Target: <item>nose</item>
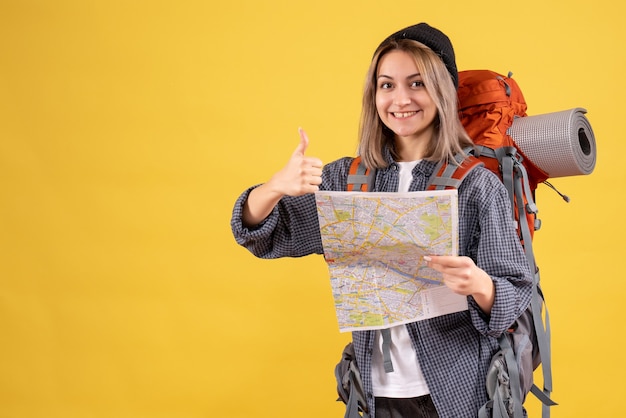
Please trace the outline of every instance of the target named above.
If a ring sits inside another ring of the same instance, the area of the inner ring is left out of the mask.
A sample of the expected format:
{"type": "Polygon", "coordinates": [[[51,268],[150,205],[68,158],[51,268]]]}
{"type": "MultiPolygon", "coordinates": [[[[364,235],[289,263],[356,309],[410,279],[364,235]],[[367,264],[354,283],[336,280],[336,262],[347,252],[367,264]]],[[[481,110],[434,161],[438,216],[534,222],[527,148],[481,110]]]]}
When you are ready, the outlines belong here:
{"type": "Polygon", "coordinates": [[[395,93],[393,100],[394,105],[400,106],[404,106],[405,105],[410,104],[411,100],[409,93],[407,89],[403,87],[398,87],[400,88],[396,88],[395,93]]]}

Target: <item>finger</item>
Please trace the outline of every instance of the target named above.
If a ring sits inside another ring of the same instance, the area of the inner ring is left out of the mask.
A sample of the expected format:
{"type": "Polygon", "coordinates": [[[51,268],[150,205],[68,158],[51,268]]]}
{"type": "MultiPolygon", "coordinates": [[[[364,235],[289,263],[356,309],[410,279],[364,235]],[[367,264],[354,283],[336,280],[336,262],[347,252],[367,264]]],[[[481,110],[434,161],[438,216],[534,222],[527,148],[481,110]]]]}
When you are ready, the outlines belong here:
{"type": "Polygon", "coordinates": [[[319,186],[322,182],[321,176],[311,175],[308,180],[308,184],[316,186],[319,186]]]}
{"type": "Polygon", "coordinates": [[[442,262],[440,257],[439,256],[429,255],[425,255],[423,258],[429,267],[434,268],[441,268],[442,266],[442,262]]]}
{"type": "Polygon", "coordinates": [[[468,265],[467,257],[451,256],[439,256],[432,255],[428,256],[424,256],[424,260],[430,263],[448,267],[462,267],[468,265]]]}
{"type": "Polygon", "coordinates": [[[427,255],[423,258],[427,261],[433,261],[431,262],[442,264],[447,263],[452,259],[457,258],[454,256],[447,256],[431,255],[427,255]]]}
{"type": "Polygon", "coordinates": [[[298,146],[294,152],[294,155],[301,155],[303,156],[308,146],[309,142],[308,136],[304,130],[302,128],[298,128],[299,133],[300,137],[300,142],[298,146]]]}
{"type": "Polygon", "coordinates": [[[321,178],[323,171],[320,164],[320,166],[315,165],[311,165],[309,172],[310,175],[319,177],[321,178]]]}
{"type": "Polygon", "coordinates": [[[459,267],[454,262],[457,257],[441,256],[424,256],[423,259],[427,262],[427,266],[443,274],[452,274],[459,267]]]}
{"type": "Polygon", "coordinates": [[[319,158],[313,157],[305,157],[303,161],[304,162],[305,162],[307,166],[317,169],[321,169],[323,165],[323,163],[319,158]]]}

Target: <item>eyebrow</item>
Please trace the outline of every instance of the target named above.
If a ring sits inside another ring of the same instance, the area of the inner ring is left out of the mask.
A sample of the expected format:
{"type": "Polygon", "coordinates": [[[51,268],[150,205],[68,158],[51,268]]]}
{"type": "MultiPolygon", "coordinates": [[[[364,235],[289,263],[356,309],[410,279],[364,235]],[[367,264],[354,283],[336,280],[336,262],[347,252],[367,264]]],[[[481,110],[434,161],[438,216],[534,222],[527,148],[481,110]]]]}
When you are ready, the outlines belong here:
{"type": "MultiPolygon", "coordinates": [[[[406,77],[406,79],[411,79],[417,77],[421,77],[421,73],[416,73],[406,77]]],[[[377,78],[378,79],[382,78],[393,79],[393,77],[384,74],[380,74],[377,78]]]]}

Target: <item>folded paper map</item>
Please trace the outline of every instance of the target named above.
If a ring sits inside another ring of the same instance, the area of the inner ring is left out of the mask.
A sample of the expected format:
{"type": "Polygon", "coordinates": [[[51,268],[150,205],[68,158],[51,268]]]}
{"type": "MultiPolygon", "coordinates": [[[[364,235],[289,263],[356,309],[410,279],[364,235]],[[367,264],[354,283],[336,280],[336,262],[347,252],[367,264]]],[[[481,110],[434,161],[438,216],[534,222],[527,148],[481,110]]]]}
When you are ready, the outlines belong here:
{"type": "Polygon", "coordinates": [[[444,285],[440,273],[428,267],[423,259],[424,255],[458,255],[458,207],[456,190],[398,193],[350,192],[316,192],[316,201],[325,259],[328,263],[333,294],[340,332],[371,329],[380,329],[468,309],[466,296],[455,294],[444,285]]]}

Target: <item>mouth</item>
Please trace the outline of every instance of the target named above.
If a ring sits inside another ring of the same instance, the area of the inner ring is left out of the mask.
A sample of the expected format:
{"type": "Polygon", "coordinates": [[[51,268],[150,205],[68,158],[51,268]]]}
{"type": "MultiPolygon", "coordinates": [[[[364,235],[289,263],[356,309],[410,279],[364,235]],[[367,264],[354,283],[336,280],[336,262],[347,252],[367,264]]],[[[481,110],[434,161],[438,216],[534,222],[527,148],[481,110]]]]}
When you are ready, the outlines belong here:
{"type": "Polygon", "coordinates": [[[418,113],[417,111],[411,111],[407,112],[391,112],[394,117],[398,119],[401,119],[408,118],[418,113]]]}

